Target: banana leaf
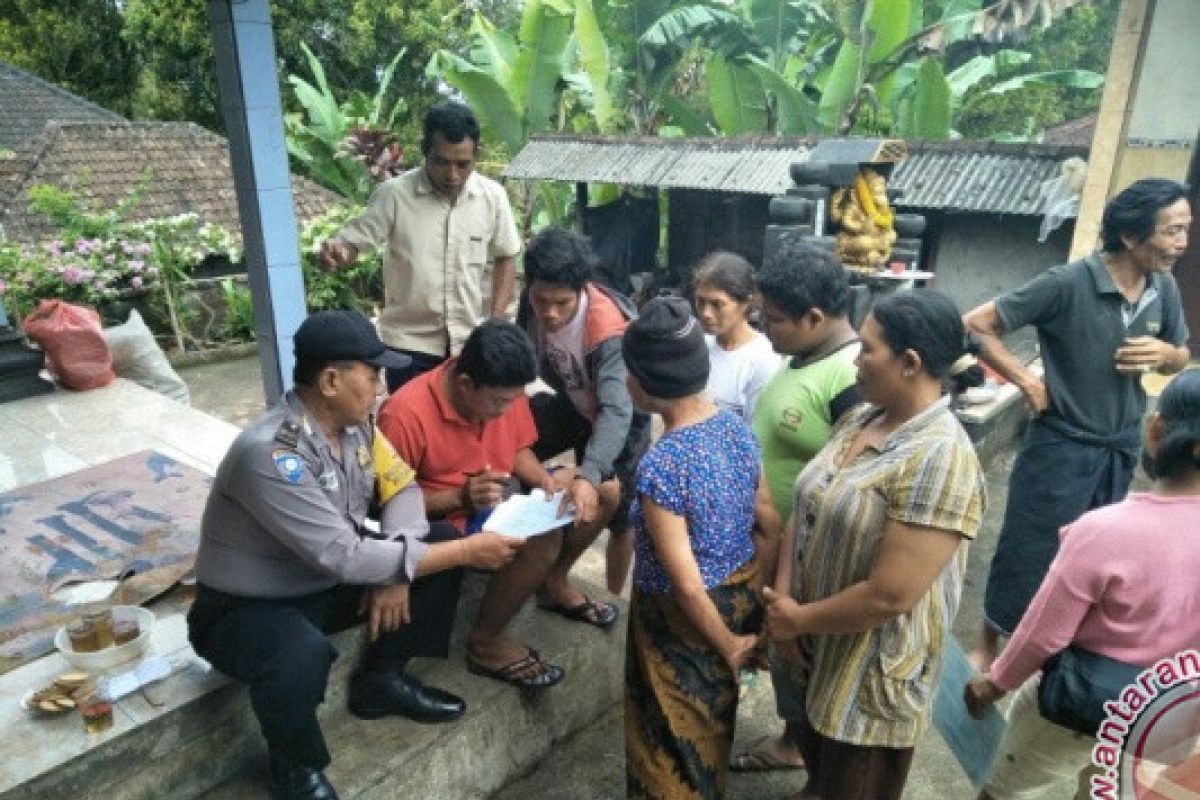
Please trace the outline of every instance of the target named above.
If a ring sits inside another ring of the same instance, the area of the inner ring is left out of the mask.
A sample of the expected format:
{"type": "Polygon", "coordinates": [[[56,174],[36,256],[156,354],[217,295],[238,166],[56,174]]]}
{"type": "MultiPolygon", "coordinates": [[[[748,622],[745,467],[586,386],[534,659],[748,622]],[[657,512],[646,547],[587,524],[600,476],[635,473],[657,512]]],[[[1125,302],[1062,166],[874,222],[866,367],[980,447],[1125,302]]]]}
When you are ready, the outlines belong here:
{"type": "Polygon", "coordinates": [[[765,131],[767,122],[766,107],[762,83],[749,67],[727,57],[718,51],[711,54],[705,62],[705,67],[710,105],[714,118],[723,135],[733,136],[765,131]]]}

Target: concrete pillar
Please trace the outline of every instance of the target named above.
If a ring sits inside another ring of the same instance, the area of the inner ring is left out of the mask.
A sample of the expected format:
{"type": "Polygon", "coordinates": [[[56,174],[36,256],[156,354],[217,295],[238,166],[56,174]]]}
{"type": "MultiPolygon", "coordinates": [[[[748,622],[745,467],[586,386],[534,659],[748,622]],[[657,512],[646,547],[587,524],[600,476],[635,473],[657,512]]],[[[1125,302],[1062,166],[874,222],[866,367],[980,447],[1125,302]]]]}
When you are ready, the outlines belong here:
{"type": "Polygon", "coordinates": [[[1133,104],[1134,87],[1139,74],[1144,44],[1154,0],[1122,0],[1115,31],[1105,85],[1090,152],[1088,170],[1082,195],[1070,255],[1071,259],[1082,258],[1097,247],[1103,209],[1114,188],[1113,183],[1118,173],[1120,157],[1133,104]]]}
{"type": "Polygon", "coordinates": [[[269,0],[208,0],[218,81],[242,226],[246,264],[253,301],[255,322],[265,396],[270,405],[291,385],[293,334],[307,313],[284,132],[269,0]]]}

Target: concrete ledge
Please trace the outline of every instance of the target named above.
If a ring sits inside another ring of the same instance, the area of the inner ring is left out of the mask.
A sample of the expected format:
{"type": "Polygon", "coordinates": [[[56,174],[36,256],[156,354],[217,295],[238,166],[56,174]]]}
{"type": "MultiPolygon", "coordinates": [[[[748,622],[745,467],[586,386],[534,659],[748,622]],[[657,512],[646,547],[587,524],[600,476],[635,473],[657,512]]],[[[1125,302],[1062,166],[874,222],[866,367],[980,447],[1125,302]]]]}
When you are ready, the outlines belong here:
{"type": "MultiPolygon", "coordinates": [[[[457,637],[448,661],[423,660],[413,666],[414,675],[466,698],[468,709],[463,719],[446,725],[424,726],[397,717],[365,722],[354,718],[345,708],[347,682],[357,654],[343,645],[358,643],[338,640],[342,651],[320,717],[334,760],[327,774],[343,799],[379,800],[405,797],[484,798],[533,767],[559,741],[592,722],[619,701],[623,688],[625,619],[608,633],[534,609],[531,602],[509,626],[510,636],[539,650],[546,658],[563,666],[568,674],[560,684],[545,691],[525,691],[466,672],[462,636],[457,637]]],[[[263,757],[257,757],[249,769],[200,796],[207,800],[236,800],[266,796],[266,775],[263,757]]],[[[467,576],[456,632],[468,630],[484,588],[484,576],[467,576]]],[[[603,591],[583,580],[577,584],[592,596],[603,596],[603,591]]]]}
{"type": "Polygon", "coordinates": [[[195,667],[199,664],[186,640],[184,615],[177,613],[156,622],[153,632],[154,651],[169,658],[176,670],[169,679],[114,703],[114,726],[104,734],[86,735],[75,712],[51,719],[32,719],[8,700],[71,669],[57,652],[0,677],[0,696],[6,701],[0,715],[4,728],[6,759],[0,771],[0,798],[69,797],[159,798],[192,796],[174,790],[196,781],[187,775],[188,754],[197,751],[215,754],[211,766],[219,770],[225,757],[245,748],[243,730],[253,733],[255,727],[240,693],[221,676],[195,667]]]}
{"type": "MultiPolygon", "coordinates": [[[[992,460],[1022,435],[1029,419],[1029,411],[1023,396],[1018,388],[1009,382],[998,386],[992,399],[985,403],[965,405],[955,410],[959,419],[975,445],[980,462],[986,469],[992,460]]],[[[1035,375],[1042,376],[1043,369],[1040,359],[1036,359],[1027,365],[1035,375]]]]}
{"type": "Polygon", "coordinates": [[[971,406],[958,410],[958,418],[974,444],[981,464],[986,469],[994,458],[1008,448],[1014,440],[1021,436],[1030,416],[1025,401],[1019,390],[1010,384],[1001,386],[995,399],[981,406],[971,406]]]}
{"type": "MultiPolygon", "coordinates": [[[[467,575],[450,659],[414,663],[414,674],[465,697],[469,708],[463,720],[443,726],[422,726],[399,717],[367,722],[353,718],[345,708],[347,686],[364,634],[361,626],[333,637],[340,652],[320,715],[335,760],[328,773],[343,798],[427,797],[482,798],[531,768],[558,741],[594,720],[619,701],[623,687],[624,619],[609,633],[536,610],[530,602],[509,627],[510,635],[567,669],[562,684],[535,694],[467,673],[463,659],[465,633],[475,617],[486,576],[467,575]]],[[[0,714],[6,757],[0,765],[0,800],[30,800],[34,798],[103,797],[109,800],[175,800],[267,797],[264,748],[244,690],[208,668],[187,645],[184,616],[176,613],[155,623],[154,651],[168,657],[177,670],[169,679],[115,703],[113,728],[100,735],[86,735],[75,712],[51,719],[32,719],[17,706],[20,696],[70,668],[57,653],[0,676],[0,714]]],[[[603,557],[596,551],[585,554],[586,572],[594,575],[603,557]]],[[[579,587],[594,596],[605,595],[596,585],[576,577],[579,587]]]]}

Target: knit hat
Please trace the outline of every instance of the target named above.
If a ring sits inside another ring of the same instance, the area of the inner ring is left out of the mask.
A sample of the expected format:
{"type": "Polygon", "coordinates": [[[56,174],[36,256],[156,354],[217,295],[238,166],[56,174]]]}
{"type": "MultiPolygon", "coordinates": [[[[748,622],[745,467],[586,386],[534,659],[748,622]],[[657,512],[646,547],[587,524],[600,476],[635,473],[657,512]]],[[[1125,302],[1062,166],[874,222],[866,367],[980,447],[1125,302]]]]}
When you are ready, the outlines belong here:
{"type": "Polygon", "coordinates": [[[666,296],[652,299],[640,310],[638,318],[629,324],[623,336],[623,353],[627,368],[636,378],[646,393],[653,397],[668,399],[681,398],[701,392],[706,386],[710,369],[708,353],[701,326],[691,314],[690,304],[683,298],[666,296]]]}

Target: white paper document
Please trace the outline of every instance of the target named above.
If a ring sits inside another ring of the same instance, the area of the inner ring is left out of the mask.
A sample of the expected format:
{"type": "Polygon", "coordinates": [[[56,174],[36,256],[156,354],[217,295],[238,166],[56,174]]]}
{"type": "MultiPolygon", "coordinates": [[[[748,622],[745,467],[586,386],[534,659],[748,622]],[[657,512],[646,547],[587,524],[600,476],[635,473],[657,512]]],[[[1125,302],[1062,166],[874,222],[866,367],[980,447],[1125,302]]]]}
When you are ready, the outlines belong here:
{"type": "Polygon", "coordinates": [[[535,489],[528,495],[513,495],[495,508],[483,526],[483,530],[492,531],[511,537],[526,538],[550,532],[572,523],[574,519],[574,508],[569,505],[566,513],[561,516],[557,513],[565,493],[561,490],[548,500],[541,489],[535,489]]]}

